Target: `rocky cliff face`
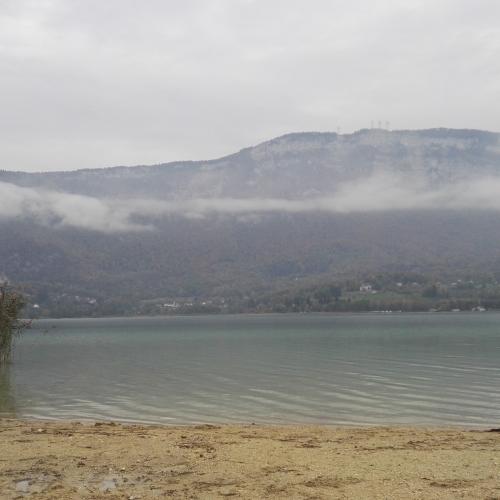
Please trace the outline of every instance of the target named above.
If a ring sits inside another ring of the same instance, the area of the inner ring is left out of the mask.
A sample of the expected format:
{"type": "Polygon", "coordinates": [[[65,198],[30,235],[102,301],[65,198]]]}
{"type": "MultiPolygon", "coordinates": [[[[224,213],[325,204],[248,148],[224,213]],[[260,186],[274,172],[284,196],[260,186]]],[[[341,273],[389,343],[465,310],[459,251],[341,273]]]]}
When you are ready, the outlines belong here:
{"type": "Polygon", "coordinates": [[[163,199],[182,199],[216,197],[241,198],[299,198],[330,195],[344,182],[367,178],[378,174],[416,176],[434,186],[487,175],[500,175],[500,134],[470,130],[435,129],[418,131],[390,131],[375,129],[343,135],[332,133],[296,133],[283,136],[217,160],[173,163],[151,166],[124,167],[66,172],[31,174],[0,171],[0,181],[14,183],[21,186],[43,188],[98,197],[151,197],[163,199]]]}

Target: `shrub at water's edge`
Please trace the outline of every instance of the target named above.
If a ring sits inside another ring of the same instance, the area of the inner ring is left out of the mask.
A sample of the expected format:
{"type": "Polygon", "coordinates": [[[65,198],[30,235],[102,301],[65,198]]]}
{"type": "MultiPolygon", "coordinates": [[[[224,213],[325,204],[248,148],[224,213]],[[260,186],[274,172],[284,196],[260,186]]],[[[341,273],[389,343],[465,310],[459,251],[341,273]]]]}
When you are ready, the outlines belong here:
{"type": "Polygon", "coordinates": [[[0,286],[0,365],[6,363],[10,358],[12,347],[14,337],[20,333],[24,328],[28,326],[28,323],[20,320],[19,316],[25,304],[24,298],[20,293],[13,290],[4,285],[0,286]]]}

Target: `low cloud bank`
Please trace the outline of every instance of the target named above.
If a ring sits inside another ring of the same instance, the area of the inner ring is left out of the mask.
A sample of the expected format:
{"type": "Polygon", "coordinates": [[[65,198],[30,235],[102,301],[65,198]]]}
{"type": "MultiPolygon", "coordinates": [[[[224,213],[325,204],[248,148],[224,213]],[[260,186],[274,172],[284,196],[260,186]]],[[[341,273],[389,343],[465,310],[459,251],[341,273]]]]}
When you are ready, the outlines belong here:
{"type": "Polygon", "coordinates": [[[246,215],[280,212],[287,213],[307,213],[316,212],[341,213],[404,210],[451,209],[500,210],[500,178],[483,178],[432,189],[413,179],[398,178],[385,176],[375,176],[366,180],[342,184],[336,192],[329,196],[301,199],[259,198],[203,198],[174,201],[135,199],[129,201],[121,199],[100,199],[92,197],[41,189],[21,187],[10,183],[0,182],[0,220],[28,217],[33,218],[44,224],[56,226],[69,226],[110,233],[149,230],[153,228],[152,224],[136,222],[137,218],[152,219],[169,215],[178,215],[188,217],[203,217],[211,214],[246,215]]]}
{"type": "Polygon", "coordinates": [[[13,184],[0,182],[0,220],[6,219],[30,217],[43,224],[59,226],[71,226],[105,232],[116,232],[140,230],[147,229],[142,225],[136,224],[131,221],[132,212],[120,203],[69,193],[21,187],[13,184]]]}

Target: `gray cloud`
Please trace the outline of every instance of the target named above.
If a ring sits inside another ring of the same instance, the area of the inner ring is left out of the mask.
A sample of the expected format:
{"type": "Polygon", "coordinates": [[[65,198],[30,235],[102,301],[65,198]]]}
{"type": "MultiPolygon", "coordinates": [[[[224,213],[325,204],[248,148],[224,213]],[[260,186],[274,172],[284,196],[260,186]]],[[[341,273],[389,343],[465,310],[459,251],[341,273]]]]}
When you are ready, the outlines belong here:
{"type": "Polygon", "coordinates": [[[18,217],[30,217],[45,225],[78,227],[107,233],[152,230],[156,219],[172,215],[193,218],[198,218],[219,214],[231,216],[247,216],[274,213],[310,213],[319,212],[337,214],[381,211],[446,209],[451,210],[500,210],[500,178],[485,178],[462,182],[432,190],[427,188],[416,179],[375,176],[370,179],[343,184],[330,196],[318,198],[294,199],[262,199],[210,198],[172,201],[135,199],[131,200],[102,199],[60,192],[22,187],[0,181],[0,219],[7,220],[18,217]],[[147,223],[136,223],[137,217],[144,219],[147,223]]]}
{"type": "Polygon", "coordinates": [[[21,217],[30,217],[45,225],[69,226],[105,232],[116,232],[142,230],[147,229],[147,226],[135,224],[130,220],[132,212],[123,203],[106,201],[91,197],[59,192],[21,187],[8,183],[0,182],[0,220],[21,217]]]}
{"type": "Polygon", "coordinates": [[[396,128],[421,128],[439,126],[497,129],[500,112],[500,3],[493,0],[411,0],[407,1],[279,0],[147,0],[139,3],[131,0],[2,0],[0,10],[0,169],[50,170],[123,164],[139,164],[219,156],[289,131],[342,129],[347,132],[370,125],[370,120],[389,120],[396,128]]]}

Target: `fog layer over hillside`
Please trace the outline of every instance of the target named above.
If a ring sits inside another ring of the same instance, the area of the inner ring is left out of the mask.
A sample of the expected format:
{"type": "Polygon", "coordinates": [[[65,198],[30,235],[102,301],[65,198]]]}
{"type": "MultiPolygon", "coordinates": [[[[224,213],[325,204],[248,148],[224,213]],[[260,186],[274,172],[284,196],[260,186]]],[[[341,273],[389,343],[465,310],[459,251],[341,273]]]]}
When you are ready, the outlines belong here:
{"type": "Polygon", "coordinates": [[[171,201],[159,199],[104,199],[45,189],[20,187],[10,183],[0,182],[0,218],[5,219],[28,217],[47,225],[77,227],[106,232],[120,232],[154,229],[153,218],[171,215],[179,215],[187,217],[203,217],[211,214],[242,215],[278,212],[291,213],[321,212],[342,213],[402,210],[471,209],[476,210],[500,210],[500,177],[486,177],[430,189],[422,179],[384,175],[375,175],[369,178],[340,184],[337,191],[328,196],[297,199],[273,198],[203,198],[171,201]],[[148,218],[152,221],[138,223],[136,218],[148,218]]]}

